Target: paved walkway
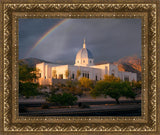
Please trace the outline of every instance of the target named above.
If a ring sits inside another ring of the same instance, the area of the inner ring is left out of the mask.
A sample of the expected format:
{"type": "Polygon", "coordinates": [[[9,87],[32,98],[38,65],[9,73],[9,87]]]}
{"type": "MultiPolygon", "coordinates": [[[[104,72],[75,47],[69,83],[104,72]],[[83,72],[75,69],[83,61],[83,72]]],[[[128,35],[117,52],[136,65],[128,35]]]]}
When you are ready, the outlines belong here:
{"type": "Polygon", "coordinates": [[[49,109],[41,109],[41,107],[27,108],[28,112],[26,113],[21,113],[21,115],[43,115],[41,114],[46,115],[56,115],[73,114],[83,113],[100,112],[109,112],[113,111],[111,112],[122,111],[120,112],[127,111],[141,109],[141,105],[139,104],[132,104],[128,105],[127,103],[127,105],[123,104],[124,105],[91,105],[90,108],[79,108],[76,106],[71,107],[73,108],[52,108],[52,107],[49,109]]]}

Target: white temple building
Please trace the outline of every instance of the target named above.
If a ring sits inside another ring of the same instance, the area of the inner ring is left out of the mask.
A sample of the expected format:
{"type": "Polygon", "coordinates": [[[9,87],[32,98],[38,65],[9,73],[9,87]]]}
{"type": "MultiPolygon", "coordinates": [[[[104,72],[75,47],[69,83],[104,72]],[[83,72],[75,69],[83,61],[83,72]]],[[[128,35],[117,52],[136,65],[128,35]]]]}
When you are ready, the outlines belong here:
{"type": "Polygon", "coordinates": [[[112,64],[108,63],[107,64],[95,65],[93,56],[90,50],[87,49],[86,46],[85,40],[84,39],[83,48],[79,50],[76,56],[75,63],[74,65],[63,65],[44,63],[45,62],[37,64],[36,63],[36,68],[39,69],[40,74],[40,78],[38,80],[39,84],[42,85],[52,85],[54,80],[57,79],[67,79],[69,78],[73,80],[77,78],[77,71],[79,71],[80,75],[78,78],[78,79],[82,77],[86,77],[92,80],[98,81],[96,80],[102,80],[106,74],[109,75],[114,75],[115,77],[119,77],[121,80],[126,81],[124,80],[131,81],[137,81],[137,73],[119,71],[117,65],[112,64]]]}

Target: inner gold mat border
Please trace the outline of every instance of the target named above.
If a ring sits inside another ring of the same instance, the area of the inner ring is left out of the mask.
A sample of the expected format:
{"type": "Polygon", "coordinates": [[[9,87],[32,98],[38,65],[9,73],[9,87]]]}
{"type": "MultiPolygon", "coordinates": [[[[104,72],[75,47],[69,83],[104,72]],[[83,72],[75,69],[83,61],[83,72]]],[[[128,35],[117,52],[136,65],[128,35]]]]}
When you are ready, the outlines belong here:
{"type": "Polygon", "coordinates": [[[76,132],[86,133],[87,134],[92,131],[93,132],[124,132],[124,131],[137,134],[136,132],[146,132],[150,131],[151,135],[155,130],[156,132],[158,127],[157,122],[157,95],[156,97],[157,91],[158,81],[157,79],[159,74],[157,74],[157,61],[160,62],[157,58],[158,55],[156,46],[158,48],[157,41],[158,41],[157,32],[157,1],[150,4],[126,4],[124,1],[124,4],[66,4],[68,3],[60,4],[49,4],[51,5],[43,4],[3,4],[1,8],[3,12],[1,16],[3,17],[2,23],[3,27],[1,26],[3,34],[3,42],[1,46],[4,49],[1,49],[2,55],[1,63],[2,71],[1,78],[2,76],[2,87],[3,93],[1,93],[1,97],[3,98],[2,103],[4,103],[2,107],[3,114],[2,119],[3,125],[3,130],[13,132],[17,131],[21,132],[26,131],[26,132],[33,131],[39,132],[41,131],[46,132],[50,132],[52,131],[60,133],[61,132],[76,132]],[[77,11],[84,12],[107,12],[107,9],[110,13],[111,11],[120,12],[127,12],[125,11],[133,12],[135,9],[139,12],[147,12],[149,16],[148,17],[148,29],[149,27],[148,36],[148,46],[149,44],[148,53],[149,57],[148,58],[149,77],[148,88],[149,86],[148,95],[148,114],[147,123],[105,123],[99,124],[101,123],[73,123],[75,124],[69,123],[38,123],[40,124],[32,123],[12,123],[12,115],[11,106],[12,102],[9,96],[12,96],[11,92],[12,88],[12,71],[9,69],[12,69],[12,58],[13,54],[11,44],[12,46],[12,26],[11,28],[12,20],[12,12],[37,11],[47,11],[56,12],[60,11],[67,12],[73,12],[77,11]]]}

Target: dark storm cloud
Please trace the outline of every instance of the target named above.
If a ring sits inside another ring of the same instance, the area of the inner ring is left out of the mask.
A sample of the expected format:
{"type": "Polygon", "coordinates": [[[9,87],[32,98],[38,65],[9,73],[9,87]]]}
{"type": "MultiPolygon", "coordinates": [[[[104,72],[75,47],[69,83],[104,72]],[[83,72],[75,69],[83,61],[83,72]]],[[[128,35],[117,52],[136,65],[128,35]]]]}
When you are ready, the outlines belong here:
{"type": "Polygon", "coordinates": [[[19,19],[19,58],[25,58],[28,52],[37,41],[39,39],[46,33],[49,29],[63,19],[54,19],[56,20],[50,19],[19,19]]]}
{"type": "Polygon", "coordinates": [[[19,51],[20,49],[20,54],[19,58],[24,58],[25,56],[30,57],[35,57],[54,62],[59,61],[66,64],[74,64],[75,57],[78,50],[82,48],[84,37],[86,40],[86,44],[87,48],[91,50],[95,59],[95,62],[106,61],[111,61],[109,62],[115,61],[125,56],[130,56],[134,55],[141,56],[141,19],[69,19],[66,21],[47,36],[33,51],[29,53],[29,51],[38,40],[52,27],[62,20],[60,19],[20,19],[20,38],[19,40],[20,44],[19,51]]]}

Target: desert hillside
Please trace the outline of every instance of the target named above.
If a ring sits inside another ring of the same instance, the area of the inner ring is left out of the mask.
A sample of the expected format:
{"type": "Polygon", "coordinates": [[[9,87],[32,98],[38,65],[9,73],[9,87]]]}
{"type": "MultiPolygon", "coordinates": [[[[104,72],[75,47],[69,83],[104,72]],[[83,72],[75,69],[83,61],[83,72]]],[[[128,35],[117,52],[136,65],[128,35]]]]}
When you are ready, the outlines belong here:
{"type": "Polygon", "coordinates": [[[113,63],[116,64],[117,64],[119,69],[119,71],[125,71],[137,73],[138,80],[141,80],[141,59],[136,56],[127,56],[129,57],[125,57],[120,59],[116,62],[113,63]]]}
{"type": "Polygon", "coordinates": [[[19,61],[20,65],[22,63],[29,65],[31,67],[35,67],[36,65],[36,64],[44,62],[48,63],[52,63],[53,62],[49,62],[41,59],[35,58],[27,58],[25,59],[20,59],[19,61]]]}

